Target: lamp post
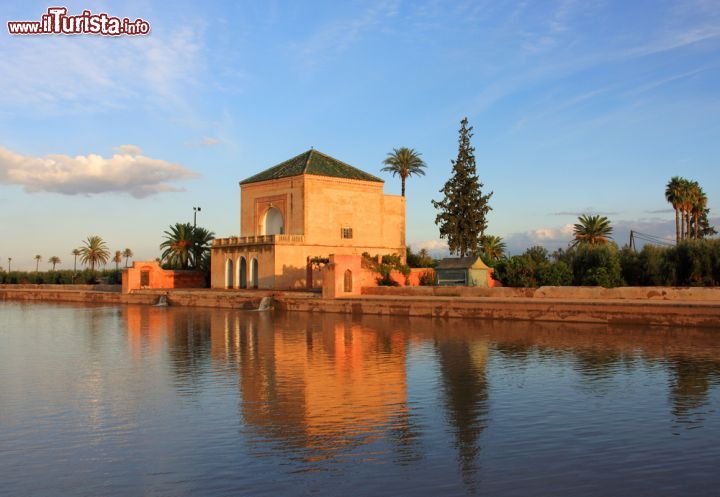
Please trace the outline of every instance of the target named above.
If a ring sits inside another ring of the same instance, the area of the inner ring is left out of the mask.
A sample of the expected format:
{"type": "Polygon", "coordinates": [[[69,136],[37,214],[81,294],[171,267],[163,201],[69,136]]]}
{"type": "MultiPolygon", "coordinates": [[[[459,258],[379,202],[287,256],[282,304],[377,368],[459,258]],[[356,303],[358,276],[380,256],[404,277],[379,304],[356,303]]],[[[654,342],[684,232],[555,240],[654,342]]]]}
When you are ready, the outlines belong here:
{"type": "Polygon", "coordinates": [[[197,213],[201,211],[201,207],[197,206],[199,207],[193,207],[194,215],[194,219],[193,226],[195,229],[196,225],[196,221],[197,213]]]}

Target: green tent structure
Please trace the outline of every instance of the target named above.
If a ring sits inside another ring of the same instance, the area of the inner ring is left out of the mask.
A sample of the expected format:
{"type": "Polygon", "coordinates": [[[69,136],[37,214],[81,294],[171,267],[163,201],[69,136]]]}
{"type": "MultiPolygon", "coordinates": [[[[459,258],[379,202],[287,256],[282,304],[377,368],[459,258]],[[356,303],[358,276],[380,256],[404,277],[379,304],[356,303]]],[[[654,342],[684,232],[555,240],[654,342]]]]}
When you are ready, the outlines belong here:
{"type": "Polygon", "coordinates": [[[458,258],[446,258],[441,260],[438,264],[436,270],[438,285],[443,286],[469,286],[488,287],[490,268],[484,263],[480,257],[472,256],[458,258]]]}

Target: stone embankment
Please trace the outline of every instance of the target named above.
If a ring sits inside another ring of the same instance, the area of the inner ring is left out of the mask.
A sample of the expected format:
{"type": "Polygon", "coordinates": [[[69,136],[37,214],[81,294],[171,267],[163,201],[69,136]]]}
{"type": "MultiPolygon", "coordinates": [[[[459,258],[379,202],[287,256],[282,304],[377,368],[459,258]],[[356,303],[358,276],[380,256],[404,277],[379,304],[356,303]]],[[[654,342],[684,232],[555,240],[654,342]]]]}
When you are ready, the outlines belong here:
{"type": "Polygon", "coordinates": [[[641,325],[709,327],[720,329],[720,289],[696,288],[637,287],[608,289],[585,287],[542,287],[537,289],[421,287],[379,287],[363,289],[363,295],[336,299],[324,299],[317,293],[287,291],[186,289],[178,290],[144,290],[122,295],[117,289],[78,289],[60,286],[47,285],[40,288],[32,286],[0,285],[0,300],[47,301],[110,304],[154,304],[164,295],[170,305],[246,309],[257,309],[263,297],[273,297],[275,307],[285,311],[408,316],[443,318],[489,319],[641,325]]]}

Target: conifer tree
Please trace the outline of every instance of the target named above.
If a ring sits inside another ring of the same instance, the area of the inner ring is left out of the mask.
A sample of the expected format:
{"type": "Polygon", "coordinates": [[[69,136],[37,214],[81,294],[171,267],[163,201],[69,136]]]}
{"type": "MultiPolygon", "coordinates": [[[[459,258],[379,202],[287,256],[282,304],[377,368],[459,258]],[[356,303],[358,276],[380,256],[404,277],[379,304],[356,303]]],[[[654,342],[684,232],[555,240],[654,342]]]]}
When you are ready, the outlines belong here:
{"type": "Polygon", "coordinates": [[[480,253],[484,233],[487,227],[487,221],[486,216],[491,209],[488,202],[494,192],[485,195],[481,193],[484,185],[480,181],[476,171],[474,148],[470,142],[473,135],[472,126],[468,126],[468,119],[464,118],[461,122],[461,127],[459,131],[459,146],[457,158],[452,163],[453,168],[452,175],[440,192],[444,194],[444,200],[431,202],[438,211],[435,222],[439,229],[441,238],[447,239],[450,252],[463,257],[467,255],[480,253]]]}

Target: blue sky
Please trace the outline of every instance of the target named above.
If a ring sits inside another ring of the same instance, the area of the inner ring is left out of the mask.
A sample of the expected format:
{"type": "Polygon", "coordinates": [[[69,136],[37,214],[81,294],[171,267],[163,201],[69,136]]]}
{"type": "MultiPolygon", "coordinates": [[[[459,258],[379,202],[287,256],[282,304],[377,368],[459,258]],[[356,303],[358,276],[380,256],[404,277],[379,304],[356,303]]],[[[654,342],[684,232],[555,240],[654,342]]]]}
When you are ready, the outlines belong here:
{"type": "MultiPolygon", "coordinates": [[[[489,233],[505,236],[512,253],[538,242],[551,248],[565,245],[570,238],[568,225],[581,213],[606,213],[614,223],[618,242],[626,243],[630,228],[657,235],[671,235],[675,218],[663,198],[664,183],[676,173],[698,180],[707,192],[714,218],[720,211],[720,7],[718,0],[485,2],[395,1],[344,2],[69,2],[71,15],[87,8],[116,16],[148,19],[153,29],[148,37],[45,36],[21,37],[0,34],[0,180],[0,266],[13,256],[13,268],[31,268],[35,254],[60,256],[69,268],[71,250],[90,234],[101,235],[113,250],[131,247],[139,258],[156,258],[164,229],[174,221],[192,221],[192,205],[202,206],[199,223],[223,237],[239,233],[239,180],[312,147],[378,175],[384,155],[394,147],[407,146],[419,149],[428,165],[427,176],[408,180],[407,239],[418,247],[440,247],[431,201],[446,180],[456,151],[458,122],[466,115],[474,127],[478,172],[487,189],[494,191],[489,233]]],[[[7,20],[37,20],[51,4],[24,1],[2,3],[3,31],[7,20]]],[[[387,193],[400,193],[399,180],[385,175],[387,193]]]]}

